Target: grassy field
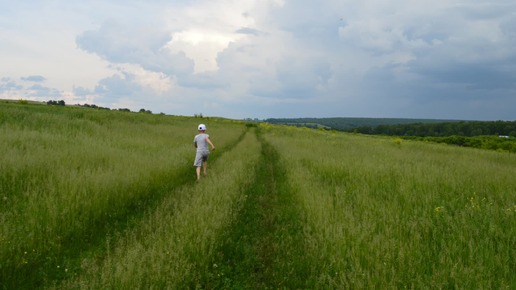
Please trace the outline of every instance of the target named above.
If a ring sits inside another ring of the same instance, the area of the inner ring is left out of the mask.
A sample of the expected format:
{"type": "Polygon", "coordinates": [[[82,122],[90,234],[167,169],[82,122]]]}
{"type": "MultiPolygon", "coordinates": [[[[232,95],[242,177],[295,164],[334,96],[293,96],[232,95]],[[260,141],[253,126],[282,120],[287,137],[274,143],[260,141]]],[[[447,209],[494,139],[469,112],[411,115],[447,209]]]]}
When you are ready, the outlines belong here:
{"type": "Polygon", "coordinates": [[[366,137],[301,130],[271,129],[267,139],[278,151],[288,169],[289,182],[305,217],[304,224],[305,257],[312,261],[307,285],[319,288],[413,288],[513,289],[516,281],[512,274],[516,268],[516,209],[515,204],[516,182],[514,178],[516,155],[415,142],[401,142],[397,139],[366,137]]]}
{"type": "Polygon", "coordinates": [[[262,124],[258,125],[217,118],[194,118],[18,103],[0,103],[0,250],[0,289],[167,289],[190,288],[212,289],[287,288],[336,289],[405,288],[516,289],[516,192],[516,154],[404,140],[262,124]],[[197,182],[192,164],[195,153],[192,144],[196,126],[200,122],[208,124],[208,132],[218,149],[211,154],[208,176],[197,182]]]}

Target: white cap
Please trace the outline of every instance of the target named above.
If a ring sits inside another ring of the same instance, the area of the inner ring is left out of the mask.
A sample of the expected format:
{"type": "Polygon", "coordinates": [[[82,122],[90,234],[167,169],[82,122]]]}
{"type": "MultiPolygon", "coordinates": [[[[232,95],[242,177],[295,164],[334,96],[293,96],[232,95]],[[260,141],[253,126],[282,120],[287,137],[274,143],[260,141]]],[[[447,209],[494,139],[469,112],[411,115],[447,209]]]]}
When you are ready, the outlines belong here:
{"type": "Polygon", "coordinates": [[[201,124],[198,126],[198,130],[202,130],[202,131],[206,130],[206,125],[205,124],[201,124]]]}

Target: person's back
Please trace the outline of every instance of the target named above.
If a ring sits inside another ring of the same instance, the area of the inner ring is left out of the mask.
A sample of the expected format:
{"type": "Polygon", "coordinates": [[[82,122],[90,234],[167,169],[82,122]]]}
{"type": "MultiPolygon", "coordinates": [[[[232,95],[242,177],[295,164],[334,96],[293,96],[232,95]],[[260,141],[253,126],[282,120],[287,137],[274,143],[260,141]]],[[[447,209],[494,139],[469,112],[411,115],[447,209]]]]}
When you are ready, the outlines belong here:
{"type": "Polygon", "coordinates": [[[194,137],[194,142],[196,143],[198,152],[209,152],[209,145],[207,141],[207,139],[209,136],[208,134],[204,133],[200,133],[194,137]]]}

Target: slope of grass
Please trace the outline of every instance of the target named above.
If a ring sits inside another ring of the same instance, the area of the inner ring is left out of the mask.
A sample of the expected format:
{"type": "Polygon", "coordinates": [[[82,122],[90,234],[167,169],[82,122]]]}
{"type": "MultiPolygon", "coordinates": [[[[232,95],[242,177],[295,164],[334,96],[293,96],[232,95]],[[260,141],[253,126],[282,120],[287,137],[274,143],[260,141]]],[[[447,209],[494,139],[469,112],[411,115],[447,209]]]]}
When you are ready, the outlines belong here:
{"type": "Polygon", "coordinates": [[[272,128],[266,136],[271,145],[275,147],[288,168],[287,176],[299,201],[304,207],[307,221],[305,227],[306,254],[313,262],[309,279],[319,288],[483,288],[510,289],[516,285],[514,275],[516,251],[516,181],[513,177],[516,168],[516,156],[503,153],[473,150],[416,142],[396,142],[391,139],[338,134],[304,130],[272,128]]]}
{"type": "Polygon", "coordinates": [[[244,203],[246,198],[242,189],[252,182],[254,174],[254,165],[259,156],[259,144],[253,134],[248,134],[233,150],[223,155],[209,169],[209,175],[195,185],[189,184],[170,192],[158,207],[147,215],[130,231],[125,232],[108,247],[107,253],[98,262],[90,261],[85,262],[81,274],[59,286],[59,288],[86,289],[120,289],[137,288],[182,289],[199,287],[205,283],[204,276],[206,272],[213,268],[212,256],[217,247],[218,237],[223,230],[234,218],[240,204],[244,203]]]}
{"type": "Polygon", "coordinates": [[[513,273],[516,268],[516,156],[510,153],[480,150],[382,137],[365,136],[262,124],[258,126],[221,119],[203,119],[14,103],[0,105],[0,169],[0,289],[27,289],[44,288],[67,289],[199,288],[207,289],[282,288],[336,289],[407,288],[514,289],[516,284],[513,273]],[[192,165],[194,154],[192,143],[198,122],[206,123],[217,149],[210,157],[209,176],[196,183],[192,165]]]}
{"type": "MultiPolygon", "coordinates": [[[[166,116],[90,110],[81,108],[48,107],[37,105],[10,105],[1,107],[0,148],[4,154],[0,158],[0,191],[1,195],[0,232],[0,280],[3,288],[36,287],[67,275],[63,269],[70,269],[72,265],[65,265],[70,258],[79,256],[79,252],[99,247],[107,235],[116,229],[125,227],[144,210],[155,205],[171,189],[194,180],[195,174],[192,165],[194,153],[192,142],[199,120],[166,116]]],[[[239,139],[244,129],[243,125],[222,120],[209,123],[211,136],[222,151],[239,139]]]]}

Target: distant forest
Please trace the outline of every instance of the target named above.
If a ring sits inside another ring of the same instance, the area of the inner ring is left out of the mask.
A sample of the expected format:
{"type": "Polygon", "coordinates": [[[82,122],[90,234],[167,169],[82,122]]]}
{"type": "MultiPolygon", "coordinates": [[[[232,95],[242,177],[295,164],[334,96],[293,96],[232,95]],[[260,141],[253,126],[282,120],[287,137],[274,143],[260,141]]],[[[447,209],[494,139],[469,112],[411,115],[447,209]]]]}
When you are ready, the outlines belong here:
{"type": "Polygon", "coordinates": [[[330,129],[358,133],[376,135],[403,136],[430,137],[464,136],[467,137],[489,135],[499,135],[516,137],[516,121],[473,121],[451,120],[423,119],[406,119],[384,118],[299,118],[297,119],[268,119],[264,121],[271,123],[316,128],[330,129]]]}
{"type": "Polygon", "coordinates": [[[323,128],[343,131],[347,131],[362,127],[374,127],[382,125],[414,124],[415,123],[430,123],[453,122],[458,122],[453,120],[418,119],[388,118],[356,118],[337,117],[333,118],[280,118],[276,119],[274,118],[263,120],[266,122],[273,124],[280,124],[313,128],[323,128]]]}
{"type": "Polygon", "coordinates": [[[516,137],[516,121],[462,121],[458,122],[428,123],[403,124],[393,125],[364,126],[355,128],[347,131],[359,133],[379,135],[400,136],[436,137],[459,136],[471,137],[475,136],[492,135],[512,136],[516,137]]]}

